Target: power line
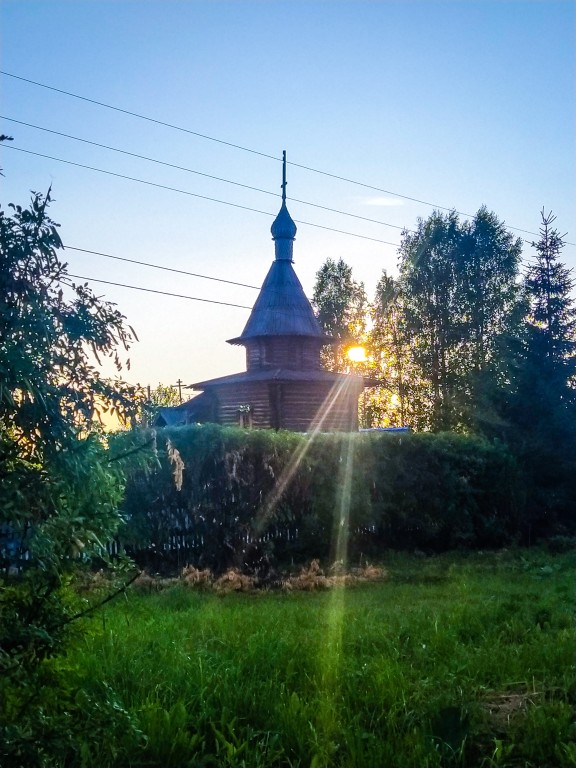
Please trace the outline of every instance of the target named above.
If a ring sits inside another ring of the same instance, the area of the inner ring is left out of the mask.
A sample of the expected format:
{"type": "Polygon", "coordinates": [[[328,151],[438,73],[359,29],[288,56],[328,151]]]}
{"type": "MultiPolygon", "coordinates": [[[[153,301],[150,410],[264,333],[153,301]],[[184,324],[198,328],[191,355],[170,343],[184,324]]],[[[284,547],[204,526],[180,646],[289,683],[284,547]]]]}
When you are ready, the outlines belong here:
{"type": "Polygon", "coordinates": [[[0,70],[0,74],[19,80],[90,103],[140,119],[214,142],[218,143],[270,159],[280,161],[280,158],[262,152],[213,137],[179,126],[144,115],[83,96],[29,79],[4,71],[0,70]]]}
{"type": "MultiPolygon", "coordinates": [[[[164,291],[111,281],[67,273],[66,277],[120,287],[173,297],[214,304],[232,307],[253,310],[250,306],[196,297],[164,291]]],[[[279,314],[291,315],[293,310],[289,309],[276,308],[276,313],[279,314]]]]}
{"type": "MultiPolygon", "coordinates": [[[[262,214],[268,216],[274,217],[278,214],[222,200],[166,185],[114,172],[36,152],[19,147],[15,147],[2,144],[2,149],[7,149],[41,157],[77,167],[90,170],[107,175],[162,189],[229,206],[262,214]]],[[[298,219],[293,219],[297,223],[358,238],[398,247],[399,244],[368,236],[350,232],[298,219]]]]}
{"type": "Polygon", "coordinates": [[[252,309],[252,307],[226,302],[207,299],[163,291],[110,281],[83,276],[76,275],[68,273],[67,277],[110,285],[120,287],[143,291],[163,295],[214,304],[240,308],[247,309],[252,309]]]}
{"type": "Polygon", "coordinates": [[[122,149],[65,133],[12,118],[0,114],[0,118],[14,123],[69,139],[80,142],[125,155],[150,162],[222,182],[265,194],[280,197],[277,193],[206,173],[168,162],[122,149]]]}
{"type": "Polygon", "coordinates": [[[188,271],[155,264],[128,258],[116,256],[109,254],[92,250],[66,245],[65,249],[102,256],[111,259],[122,261],[154,268],[159,270],[171,272],[199,278],[228,284],[258,290],[260,286],[257,286],[205,275],[188,271]]]}
{"type": "MultiPolygon", "coordinates": [[[[271,196],[279,197],[278,193],[192,169],[122,149],[33,124],[2,115],[0,115],[0,119],[7,120],[21,125],[86,144],[167,167],[193,174],[271,196]]],[[[319,204],[294,198],[289,198],[294,202],[338,214],[404,231],[414,232],[406,227],[343,211],[319,204]]]]}
{"type": "MultiPolygon", "coordinates": [[[[179,131],[214,142],[274,160],[279,161],[281,159],[272,155],[217,138],[125,109],[121,108],[26,78],[14,74],[0,69],[0,74],[18,80],[49,90],[56,92],[143,120],[179,131]]],[[[473,214],[468,213],[417,198],[379,187],[291,161],[289,164],[301,169],[371,190],[387,194],[441,210],[450,211],[469,218],[473,218],[473,214]]],[[[506,225],[508,229],[539,237],[539,233],[510,225],[506,225]]],[[[575,243],[567,242],[566,245],[575,245],[575,243]]]]}
{"type": "MultiPolygon", "coordinates": [[[[163,271],[190,276],[210,281],[218,282],[239,287],[260,290],[261,286],[258,286],[206,275],[189,271],[129,258],[117,256],[102,252],[73,246],[66,244],[64,250],[71,250],[104,257],[115,260],[152,268],[163,271]]],[[[536,261],[536,257],[528,255],[524,255],[522,261],[527,262],[536,261]]]]}
{"type": "MultiPolygon", "coordinates": [[[[64,245],[65,250],[72,250],[90,254],[102,256],[107,258],[153,268],[158,270],[170,272],[223,283],[235,286],[258,290],[262,287],[205,275],[188,271],[128,258],[116,256],[102,252],[66,245],[64,245]]],[[[272,289],[273,292],[282,293],[281,289],[272,289]]]]}

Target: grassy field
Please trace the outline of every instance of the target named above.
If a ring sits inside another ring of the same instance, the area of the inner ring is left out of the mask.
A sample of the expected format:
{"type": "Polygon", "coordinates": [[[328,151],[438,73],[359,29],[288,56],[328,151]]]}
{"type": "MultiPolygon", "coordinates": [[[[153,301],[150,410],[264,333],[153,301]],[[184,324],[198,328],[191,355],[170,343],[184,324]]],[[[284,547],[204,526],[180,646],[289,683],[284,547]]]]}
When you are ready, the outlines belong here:
{"type": "Polygon", "coordinates": [[[93,709],[104,700],[114,713],[107,742],[81,745],[86,766],[206,766],[320,768],[328,765],[355,768],[450,766],[532,766],[536,768],[576,766],[574,588],[576,555],[525,551],[436,557],[390,556],[384,563],[389,575],[384,581],[319,592],[213,594],[177,585],[148,595],[133,592],[106,607],[92,623],[90,636],[80,641],[65,663],[93,709]]]}

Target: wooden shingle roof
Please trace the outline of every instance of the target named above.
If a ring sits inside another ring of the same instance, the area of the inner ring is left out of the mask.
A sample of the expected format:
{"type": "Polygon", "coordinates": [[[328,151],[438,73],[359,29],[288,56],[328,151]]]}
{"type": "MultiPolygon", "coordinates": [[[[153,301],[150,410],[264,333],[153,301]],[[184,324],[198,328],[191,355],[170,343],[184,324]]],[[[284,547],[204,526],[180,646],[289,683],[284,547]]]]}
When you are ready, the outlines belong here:
{"type": "Polygon", "coordinates": [[[258,382],[277,382],[281,383],[292,382],[326,382],[332,384],[354,381],[359,384],[364,382],[363,377],[340,373],[336,373],[323,370],[312,370],[302,371],[279,368],[249,371],[233,374],[201,382],[197,382],[189,386],[193,389],[202,389],[213,386],[217,386],[258,382]]]}
{"type": "Polygon", "coordinates": [[[236,338],[229,340],[230,344],[242,344],[246,341],[258,337],[284,335],[313,337],[325,339],[326,337],[316,317],[289,260],[275,260],[271,266],[242,334],[236,338]]]}
{"type": "Polygon", "coordinates": [[[297,336],[312,337],[324,340],[328,343],[332,340],[326,336],[314,314],[312,307],[292,266],[292,249],[296,231],[296,227],[283,200],[281,209],[270,229],[275,243],[275,258],[269,270],[242,334],[236,338],[227,341],[232,344],[243,344],[250,339],[274,336],[297,336]]]}

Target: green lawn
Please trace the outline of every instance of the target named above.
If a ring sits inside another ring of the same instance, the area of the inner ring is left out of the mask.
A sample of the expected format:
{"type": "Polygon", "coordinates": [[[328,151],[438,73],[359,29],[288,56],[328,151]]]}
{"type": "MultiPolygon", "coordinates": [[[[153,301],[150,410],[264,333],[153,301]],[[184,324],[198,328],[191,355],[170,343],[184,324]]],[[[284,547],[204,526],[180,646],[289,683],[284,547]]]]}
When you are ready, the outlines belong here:
{"type": "Polygon", "coordinates": [[[104,608],[66,662],[94,711],[99,700],[110,722],[108,742],[81,745],[86,766],[196,766],[297,767],[347,766],[358,768],[448,766],[576,766],[574,590],[576,555],[523,551],[423,558],[393,555],[384,562],[389,574],[385,581],[320,592],[229,594],[224,597],[179,586],[146,595],[133,592],[104,608]]]}

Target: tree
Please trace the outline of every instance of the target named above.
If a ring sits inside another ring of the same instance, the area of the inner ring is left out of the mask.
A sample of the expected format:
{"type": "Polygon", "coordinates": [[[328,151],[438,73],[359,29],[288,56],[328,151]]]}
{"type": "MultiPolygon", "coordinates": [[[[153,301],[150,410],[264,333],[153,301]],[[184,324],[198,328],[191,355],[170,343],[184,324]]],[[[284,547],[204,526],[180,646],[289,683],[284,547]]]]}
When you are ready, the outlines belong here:
{"type": "Polygon", "coordinates": [[[457,368],[456,359],[458,342],[461,337],[461,313],[457,311],[459,299],[456,286],[457,256],[460,242],[459,221],[455,212],[445,215],[435,212],[425,221],[419,219],[416,233],[404,232],[400,249],[400,278],[403,297],[406,341],[411,345],[414,363],[421,372],[421,378],[426,384],[428,405],[426,409],[430,416],[430,426],[434,429],[448,429],[454,422],[451,413],[454,381],[457,368]]]}
{"type": "Polygon", "coordinates": [[[98,414],[109,409],[124,418],[132,415],[139,393],[125,383],[103,379],[95,366],[106,355],[121,369],[118,347],[127,350],[135,336],[118,309],[95,296],[87,286],[73,283],[57,253],[63,246],[55,223],[47,214],[51,191],[45,197],[34,192],[29,209],[10,204],[11,215],[0,209],[0,539],[0,761],[4,765],[61,765],[71,737],[65,733],[70,724],[62,714],[72,705],[66,695],[49,694],[50,685],[58,686],[53,667],[46,667],[45,660],[61,651],[73,623],[87,609],[70,588],[78,568],[103,555],[103,545],[111,539],[120,521],[118,509],[122,494],[123,480],[119,462],[109,455],[106,439],[98,424],[98,414]],[[49,757],[51,738],[62,762],[49,757]],[[58,712],[47,711],[47,697],[58,712]]]}
{"type": "Polygon", "coordinates": [[[371,426],[404,426],[407,422],[408,402],[406,397],[407,379],[407,350],[403,341],[402,324],[403,320],[400,287],[398,281],[384,270],[377,285],[374,301],[371,307],[372,324],[369,332],[367,345],[370,359],[374,366],[374,373],[385,383],[370,390],[367,396],[366,409],[369,413],[371,426]]]}
{"type": "Polygon", "coordinates": [[[388,427],[409,426],[415,429],[426,428],[427,422],[423,417],[429,410],[428,396],[418,369],[414,362],[405,320],[404,298],[400,281],[384,271],[377,285],[371,309],[371,326],[368,336],[368,344],[369,358],[373,365],[371,375],[383,383],[369,391],[367,409],[370,413],[372,426],[388,427]]]}
{"type": "Polygon", "coordinates": [[[540,241],[531,243],[536,252],[536,262],[528,269],[525,283],[530,302],[530,315],[529,320],[534,342],[540,349],[540,357],[548,363],[554,372],[554,381],[563,391],[559,392],[560,398],[572,399],[574,395],[576,367],[576,308],[572,292],[576,284],[571,270],[558,260],[564,244],[564,237],[555,229],[551,228],[556,218],[551,212],[546,216],[543,209],[541,216],[540,241]]]}
{"type": "Polygon", "coordinates": [[[508,438],[525,469],[528,488],[528,524],[533,529],[530,534],[550,533],[562,525],[573,531],[576,526],[573,513],[573,501],[576,491],[576,309],[573,293],[575,282],[571,272],[559,259],[564,243],[563,237],[552,226],[556,217],[541,211],[540,240],[531,244],[536,252],[536,259],[526,272],[525,289],[529,305],[523,334],[517,343],[512,387],[504,410],[508,426],[508,438]]]}
{"type": "Polygon", "coordinates": [[[490,388],[500,347],[500,338],[513,326],[521,296],[517,281],[522,242],[506,231],[504,224],[483,206],[471,222],[461,222],[457,214],[433,212],[427,220],[420,219],[415,232],[404,232],[400,249],[400,284],[404,313],[404,334],[423,388],[420,399],[428,415],[428,427],[435,430],[469,428],[474,420],[474,404],[483,393],[478,389],[490,388]]]}
{"type": "Polygon", "coordinates": [[[346,371],[348,366],[346,351],[348,347],[362,343],[365,338],[368,307],[364,285],[355,281],[352,275],[352,269],[341,258],[337,262],[329,257],[316,274],[316,281],[313,296],[313,304],[316,308],[318,320],[325,332],[335,340],[335,346],[323,350],[323,364],[327,369],[337,371],[346,371]]]}
{"type": "Polygon", "coordinates": [[[177,387],[159,383],[153,390],[148,386],[146,400],[142,404],[136,416],[136,422],[137,426],[146,426],[154,423],[154,420],[160,408],[178,406],[182,401],[181,396],[177,387]]]}

